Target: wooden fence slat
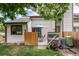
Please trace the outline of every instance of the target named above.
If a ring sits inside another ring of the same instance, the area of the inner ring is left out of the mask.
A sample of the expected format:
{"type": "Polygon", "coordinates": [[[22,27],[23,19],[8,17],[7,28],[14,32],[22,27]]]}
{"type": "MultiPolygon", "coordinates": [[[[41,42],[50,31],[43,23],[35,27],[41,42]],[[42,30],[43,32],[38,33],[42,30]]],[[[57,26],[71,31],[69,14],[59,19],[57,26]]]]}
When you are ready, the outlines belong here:
{"type": "Polygon", "coordinates": [[[38,33],[36,32],[25,32],[25,45],[38,45],[38,33]]]}
{"type": "Polygon", "coordinates": [[[74,45],[74,47],[79,48],[79,32],[63,32],[65,38],[67,36],[72,36],[74,45]]]}

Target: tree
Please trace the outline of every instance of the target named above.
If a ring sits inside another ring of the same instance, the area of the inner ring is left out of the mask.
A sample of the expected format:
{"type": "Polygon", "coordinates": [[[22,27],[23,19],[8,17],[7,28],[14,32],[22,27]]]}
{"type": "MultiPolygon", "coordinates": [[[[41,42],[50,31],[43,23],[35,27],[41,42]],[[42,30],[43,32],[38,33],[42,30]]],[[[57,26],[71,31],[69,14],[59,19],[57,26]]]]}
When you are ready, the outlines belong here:
{"type": "Polygon", "coordinates": [[[55,20],[55,32],[59,32],[60,30],[59,31],[60,25],[59,24],[61,23],[62,17],[63,17],[65,12],[68,10],[69,6],[69,4],[67,3],[56,3],[52,4],[41,4],[41,7],[39,4],[37,11],[38,9],[38,13],[46,19],[48,20],[52,19],[50,20],[55,20]]]}
{"type": "Polygon", "coordinates": [[[4,25],[4,21],[2,16],[0,19],[0,31],[3,32],[4,32],[5,28],[4,25]]]}
{"type": "Polygon", "coordinates": [[[33,3],[35,4],[31,3],[30,4],[28,3],[16,3],[18,4],[14,3],[12,3],[8,4],[10,3],[6,3],[4,4],[0,4],[0,12],[5,20],[7,17],[8,17],[12,19],[16,18],[16,14],[20,14],[24,16],[25,15],[27,15],[26,11],[27,9],[31,9],[38,13],[39,14],[41,14],[39,15],[43,17],[47,20],[55,20],[55,23],[56,29],[55,29],[57,33],[58,31],[58,23],[60,23],[60,21],[61,21],[64,14],[68,8],[69,4],[67,3],[50,3],[52,4],[46,3],[39,3],[41,4],[33,3]],[[25,9],[26,9],[26,10],[25,11],[25,9]]]}

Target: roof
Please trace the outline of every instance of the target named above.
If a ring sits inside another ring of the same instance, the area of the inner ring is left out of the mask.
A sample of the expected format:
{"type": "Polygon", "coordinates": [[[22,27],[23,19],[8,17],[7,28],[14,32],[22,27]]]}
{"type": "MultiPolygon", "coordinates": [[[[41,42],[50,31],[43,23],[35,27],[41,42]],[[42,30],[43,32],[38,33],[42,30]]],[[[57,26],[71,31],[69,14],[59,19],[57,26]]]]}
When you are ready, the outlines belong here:
{"type": "Polygon", "coordinates": [[[14,20],[9,21],[5,21],[5,24],[10,24],[21,23],[26,23],[30,21],[31,20],[33,19],[31,18],[43,18],[40,16],[24,16],[24,17],[14,20]]]}
{"type": "Polygon", "coordinates": [[[24,17],[14,20],[9,21],[5,21],[5,24],[9,24],[20,23],[26,23],[30,21],[30,17],[24,17]]]}
{"type": "Polygon", "coordinates": [[[33,19],[31,18],[43,18],[40,16],[25,16],[21,18],[15,20],[5,21],[5,24],[11,24],[22,23],[26,23],[30,21],[31,20],[33,19]]]}
{"type": "Polygon", "coordinates": [[[31,18],[42,18],[42,16],[28,16],[31,18]]]}

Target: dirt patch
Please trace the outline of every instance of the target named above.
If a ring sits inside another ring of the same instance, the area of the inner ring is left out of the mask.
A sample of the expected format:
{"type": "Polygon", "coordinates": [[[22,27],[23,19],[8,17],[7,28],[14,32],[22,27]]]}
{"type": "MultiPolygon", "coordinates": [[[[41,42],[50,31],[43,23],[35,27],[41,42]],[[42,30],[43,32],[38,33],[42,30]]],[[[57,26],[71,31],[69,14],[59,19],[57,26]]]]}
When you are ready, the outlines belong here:
{"type": "Polygon", "coordinates": [[[1,36],[0,34],[0,43],[4,43],[5,41],[5,40],[4,36],[1,36]]]}
{"type": "Polygon", "coordinates": [[[8,52],[12,55],[16,55],[17,52],[20,48],[20,46],[11,46],[13,47],[9,50],[12,50],[8,52]]]}
{"type": "Polygon", "coordinates": [[[76,48],[71,48],[72,51],[69,50],[67,49],[59,49],[60,52],[65,56],[79,56],[79,49],[76,48]],[[75,53],[72,53],[75,52],[75,53]],[[74,51],[72,52],[72,51],[74,51]]]}

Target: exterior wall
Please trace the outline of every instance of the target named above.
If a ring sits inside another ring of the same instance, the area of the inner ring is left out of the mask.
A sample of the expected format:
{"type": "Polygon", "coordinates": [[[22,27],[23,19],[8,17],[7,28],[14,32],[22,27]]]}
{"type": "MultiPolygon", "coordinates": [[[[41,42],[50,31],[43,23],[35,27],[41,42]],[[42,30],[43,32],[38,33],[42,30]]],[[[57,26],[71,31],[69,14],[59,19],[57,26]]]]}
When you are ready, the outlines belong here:
{"type": "Polygon", "coordinates": [[[31,21],[31,19],[27,24],[28,28],[28,32],[32,32],[31,21]]]}
{"type": "Polygon", "coordinates": [[[63,22],[63,32],[71,32],[73,28],[73,24],[72,11],[72,4],[70,4],[69,8],[65,14],[64,13],[63,22]]]}
{"type": "Polygon", "coordinates": [[[79,22],[74,22],[73,26],[75,27],[79,27],[79,22]]]}
{"type": "MultiPolygon", "coordinates": [[[[27,29],[26,26],[26,24],[23,24],[22,27],[22,35],[11,35],[11,25],[9,25],[11,24],[7,25],[7,43],[15,43],[19,42],[24,43],[24,30],[27,29]]],[[[15,25],[16,25],[16,24],[15,23],[15,25]]]]}
{"type": "Polygon", "coordinates": [[[50,32],[55,32],[55,22],[51,20],[48,20],[48,21],[41,18],[33,18],[32,21],[32,27],[36,25],[42,25],[46,26],[42,28],[42,36],[46,35],[45,36],[45,39],[44,37],[43,42],[38,42],[38,45],[47,45],[47,33],[50,32]]]}

